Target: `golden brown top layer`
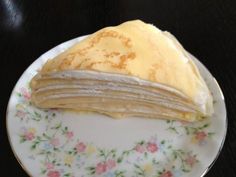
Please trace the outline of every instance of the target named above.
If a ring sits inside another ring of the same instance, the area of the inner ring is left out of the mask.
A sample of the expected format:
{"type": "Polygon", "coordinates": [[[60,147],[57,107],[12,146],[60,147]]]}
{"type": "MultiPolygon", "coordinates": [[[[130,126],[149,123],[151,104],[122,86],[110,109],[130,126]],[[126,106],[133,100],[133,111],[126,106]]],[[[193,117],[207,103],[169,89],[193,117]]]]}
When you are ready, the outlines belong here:
{"type": "Polygon", "coordinates": [[[177,89],[193,99],[201,88],[205,87],[204,83],[199,74],[198,70],[179,43],[167,32],[163,32],[152,25],[143,22],[139,20],[126,22],[118,26],[104,28],[96,32],[53,59],[48,61],[42,68],[41,73],[69,70],[92,70],[111,73],[116,73],[130,75],[138,77],[142,79],[167,85],[177,89]]]}

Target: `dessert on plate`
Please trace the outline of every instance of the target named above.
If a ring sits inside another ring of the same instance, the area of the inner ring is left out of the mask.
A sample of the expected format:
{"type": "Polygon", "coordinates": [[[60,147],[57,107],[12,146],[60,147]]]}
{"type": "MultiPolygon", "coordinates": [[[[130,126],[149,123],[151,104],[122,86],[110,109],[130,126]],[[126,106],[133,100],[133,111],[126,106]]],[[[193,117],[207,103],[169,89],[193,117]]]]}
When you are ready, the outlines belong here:
{"type": "Polygon", "coordinates": [[[36,106],[42,108],[58,108],[71,109],[79,111],[91,111],[109,115],[115,118],[131,117],[135,116],[147,118],[155,118],[172,119],[188,121],[197,121],[205,118],[213,113],[213,103],[211,94],[197,67],[191,57],[176,39],[170,32],[162,31],[153,25],[145,23],[139,20],[133,20],[121,24],[117,26],[104,28],[90,35],[54,58],[48,60],[42,67],[40,71],[32,79],[30,84],[32,91],[32,103],[36,106]]]}

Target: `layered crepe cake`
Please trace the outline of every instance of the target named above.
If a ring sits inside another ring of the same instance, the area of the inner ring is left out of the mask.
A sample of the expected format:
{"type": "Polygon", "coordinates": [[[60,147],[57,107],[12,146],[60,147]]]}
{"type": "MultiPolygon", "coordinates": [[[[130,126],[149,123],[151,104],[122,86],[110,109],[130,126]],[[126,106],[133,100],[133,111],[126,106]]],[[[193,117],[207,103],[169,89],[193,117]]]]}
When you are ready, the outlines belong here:
{"type": "Polygon", "coordinates": [[[55,108],[70,109],[78,111],[86,111],[100,113],[108,115],[114,118],[135,117],[150,118],[173,119],[188,121],[197,121],[209,116],[213,113],[212,97],[206,84],[201,76],[197,67],[189,55],[176,39],[169,33],[161,30],[150,24],[147,24],[139,20],[134,20],[123,23],[117,26],[104,28],[90,35],[54,58],[47,61],[35,77],[31,80],[32,96],[32,103],[39,108],[55,108]]]}

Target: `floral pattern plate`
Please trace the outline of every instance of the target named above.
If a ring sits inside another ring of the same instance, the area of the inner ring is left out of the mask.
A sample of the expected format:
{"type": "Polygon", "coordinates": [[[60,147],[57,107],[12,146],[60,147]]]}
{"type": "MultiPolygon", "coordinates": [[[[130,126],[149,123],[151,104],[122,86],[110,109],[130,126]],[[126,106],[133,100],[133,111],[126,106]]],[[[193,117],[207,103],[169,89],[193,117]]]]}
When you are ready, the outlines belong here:
{"type": "Polygon", "coordinates": [[[29,86],[30,81],[40,67],[49,59],[57,55],[86,36],[83,36],[61,44],[50,50],[37,59],[23,74],[17,83],[13,91],[9,101],[7,113],[7,126],[9,138],[13,151],[21,165],[30,176],[61,177],[153,177],[196,177],[203,176],[213,164],[221,149],[225,138],[227,127],[227,122],[225,105],[223,95],[216,81],[205,67],[196,59],[195,60],[214,97],[214,106],[215,112],[212,117],[201,122],[194,123],[136,118],[130,118],[119,120],[112,119],[100,114],[90,113],[79,113],[67,112],[57,109],[39,109],[33,106],[30,101],[31,93],[29,86]]]}

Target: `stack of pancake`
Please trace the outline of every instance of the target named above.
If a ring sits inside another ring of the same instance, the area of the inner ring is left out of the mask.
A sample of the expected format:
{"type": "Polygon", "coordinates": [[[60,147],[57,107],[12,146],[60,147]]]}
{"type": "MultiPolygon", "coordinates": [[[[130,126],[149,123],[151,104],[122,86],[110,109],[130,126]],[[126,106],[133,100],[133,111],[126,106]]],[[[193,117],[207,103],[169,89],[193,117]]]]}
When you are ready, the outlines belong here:
{"type": "Polygon", "coordinates": [[[41,108],[56,108],[71,109],[79,111],[91,111],[109,115],[114,118],[133,117],[175,119],[187,121],[196,121],[211,115],[213,111],[212,97],[206,84],[201,76],[197,67],[194,63],[189,55],[176,39],[170,33],[162,31],[150,24],[147,24],[139,20],[135,20],[126,22],[114,27],[106,27],[90,35],[86,38],[52,59],[49,59],[35,77],[31,80],[32,96],[32,103],[41,108]]]}

